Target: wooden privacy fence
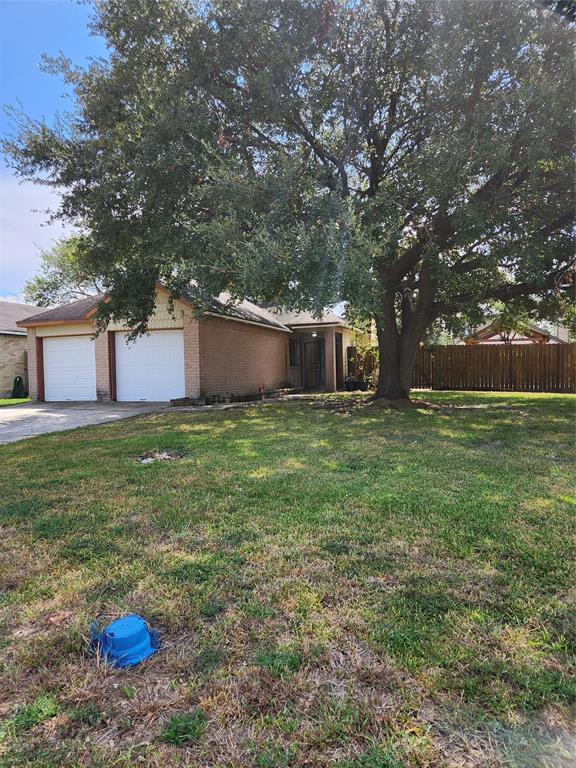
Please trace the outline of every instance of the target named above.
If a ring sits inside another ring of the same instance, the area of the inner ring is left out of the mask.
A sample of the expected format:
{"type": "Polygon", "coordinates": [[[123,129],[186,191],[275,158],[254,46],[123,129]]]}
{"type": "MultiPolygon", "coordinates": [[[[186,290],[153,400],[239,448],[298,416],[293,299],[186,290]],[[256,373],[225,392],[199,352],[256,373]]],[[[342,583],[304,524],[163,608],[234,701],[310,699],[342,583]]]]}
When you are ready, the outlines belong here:
{"type": "Polygon", "coordinates": [[[470,390],[560,392],[576,392],[576,344],[531,344],[521,345],[479,344],[469,345],[435,346],[419,350],[414,372],[412,386],[416,388],[429,388],[441,390],[470,390]]]}

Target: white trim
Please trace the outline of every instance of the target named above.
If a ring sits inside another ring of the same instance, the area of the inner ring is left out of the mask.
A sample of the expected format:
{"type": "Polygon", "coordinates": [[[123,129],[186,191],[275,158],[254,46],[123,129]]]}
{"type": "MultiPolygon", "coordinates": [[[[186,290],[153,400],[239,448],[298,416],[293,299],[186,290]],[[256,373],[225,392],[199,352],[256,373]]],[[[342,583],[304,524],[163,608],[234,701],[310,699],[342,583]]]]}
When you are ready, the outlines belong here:
{"type": "Polygon", "coordinates": [[[28,332],[24,331],[16,331],[4,330],[0,330],[0,335],[4,335],[21,336],[26,337],[28,332]]]}

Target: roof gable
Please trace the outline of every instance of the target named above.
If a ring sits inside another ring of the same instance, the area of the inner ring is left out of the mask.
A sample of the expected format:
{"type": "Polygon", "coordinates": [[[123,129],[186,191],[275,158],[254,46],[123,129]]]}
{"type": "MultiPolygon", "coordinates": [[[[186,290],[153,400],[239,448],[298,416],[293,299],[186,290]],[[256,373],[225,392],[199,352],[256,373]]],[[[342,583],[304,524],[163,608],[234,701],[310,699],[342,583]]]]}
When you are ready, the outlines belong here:
{"type": "Polygon", "coordinates": [[[465,339],[466,343],[469,344],[486,342],[497,337],[503,338],[508,336],[510,340],[518,341],[523,340],[528,342],[539,343],[547,343],[551,341],[558,343],[568,343],[563,340],[553,335],[549,331],[534,324],[528,324],[516,330],[507,331],[503,329],[495,321],[477,330],[465,339]]]}

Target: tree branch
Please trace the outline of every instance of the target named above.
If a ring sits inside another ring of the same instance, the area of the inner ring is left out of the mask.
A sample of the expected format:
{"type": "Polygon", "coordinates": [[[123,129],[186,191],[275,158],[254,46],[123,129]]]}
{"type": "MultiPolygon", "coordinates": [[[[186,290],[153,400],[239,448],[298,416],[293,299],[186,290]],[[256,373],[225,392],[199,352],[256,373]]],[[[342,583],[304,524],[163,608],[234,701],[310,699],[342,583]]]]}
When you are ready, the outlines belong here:
{"type": "Polygon", "coordinates": [[[512,284],[486,289],[477,293],[471,293],[461,294],[455,297],[450,302],[438,302],[433,305],[434,311],[438,314],[457,311],[467,304],[474,301],[480,303],[491,300],[507,300],[541,292],[543,288],[550,288],[554,287],[556,275],[549,276],[544,283],[529,282],[512,284]]]}

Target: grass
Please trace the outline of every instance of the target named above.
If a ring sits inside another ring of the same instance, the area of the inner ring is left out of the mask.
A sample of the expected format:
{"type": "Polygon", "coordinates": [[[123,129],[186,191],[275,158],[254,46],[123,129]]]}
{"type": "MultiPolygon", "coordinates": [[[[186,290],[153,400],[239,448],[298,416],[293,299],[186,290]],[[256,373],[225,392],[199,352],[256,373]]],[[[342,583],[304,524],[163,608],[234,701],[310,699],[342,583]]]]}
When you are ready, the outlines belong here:
{"type": "Polygon", "coordinates": [[[14,736],[18,736],[39,724],[58,714],[59,708],[52,697],[45,695],[41,695],[30,704],[22,706],[15,712],[13,716],[5,720],[0,731],[0,739],[3,739],[10,735],[14,736]]]}
{"type": "Polygon", "coordinates": [[[0,397],[0,407],[23,404],[30,402],[30,398],[11,398],[1,399],[0,397]]]}
{"type": "Polygon", "coordinates": [[[201,709],[196,711],[179,715],[173,715],[163,730],[161,738],[164,742],[178,746],[198,743],[203,735],[206,728],[207,719],[205,714],[201,709]]]}
{"type": "Polygon", "coordinates": [[[569,767],[576,747],[576,632],[573,397],[552,395],[433,393],[430,398],[448,407],[438,411],[392,412],[353,407],[356,397],[253,407],[231,412],[162,414],[36,438],[0,448],[0,766],[130,766],[202,765],[218,767],[336,766],[340,768],[438,768],[446,766],[569,767]],[[96,662],[87,651],[90,621],[130,612],[142,613],[161,633],[162,649],[141,666],[121,673],[96,662]],[[151,450],[179,451],[182,460],[141,465],[135,458],[151,450]]]}
{"type": "Polygon", "coordinates": [[[298,670],[302,664],[302,654],[297,651],[286,649],[272,649],[258,653],[255,660],[257,665],[268,670],[273,677],[280,678],[292,674],[298,670]]]}

